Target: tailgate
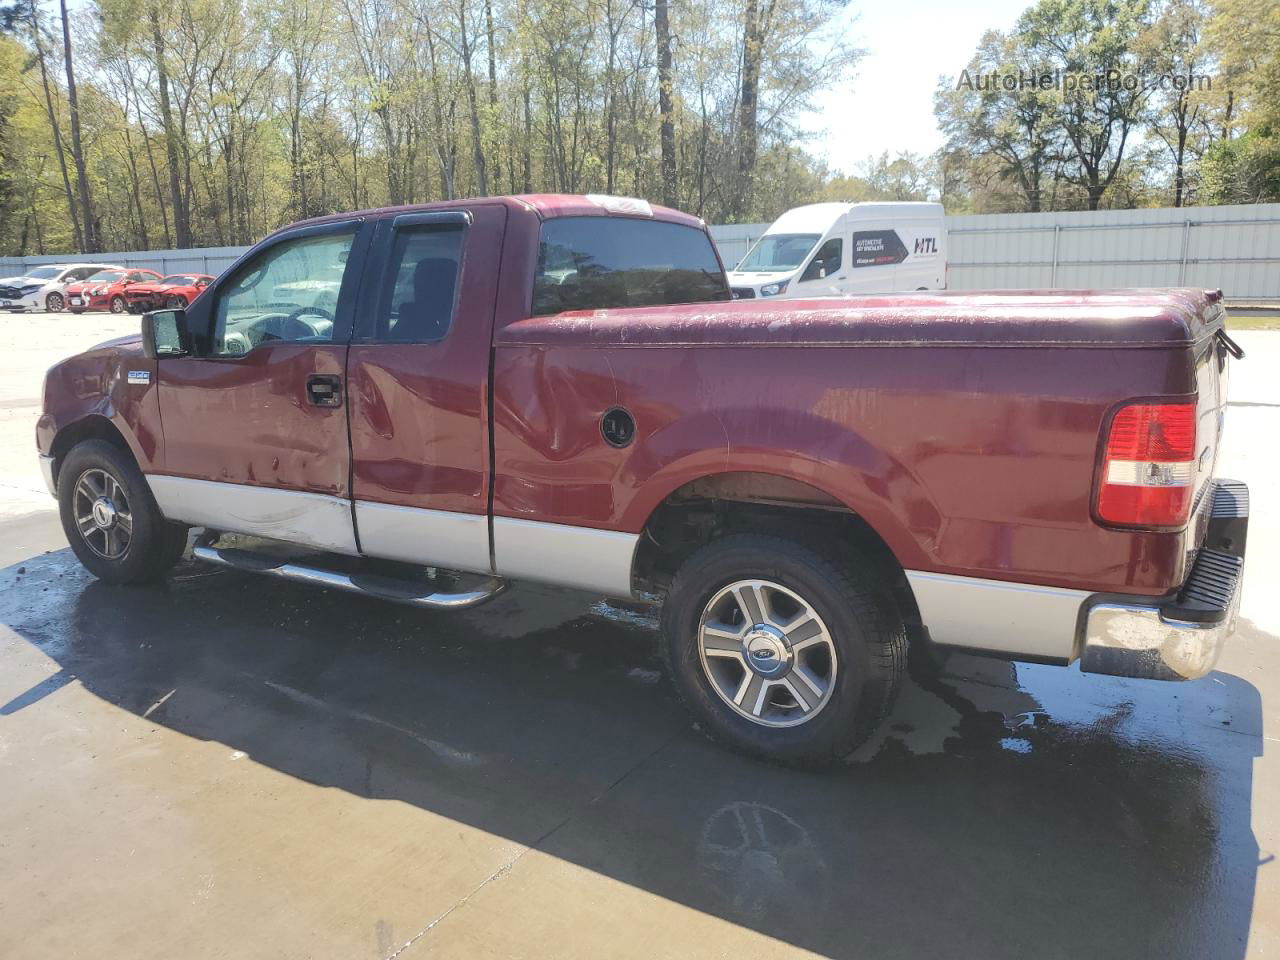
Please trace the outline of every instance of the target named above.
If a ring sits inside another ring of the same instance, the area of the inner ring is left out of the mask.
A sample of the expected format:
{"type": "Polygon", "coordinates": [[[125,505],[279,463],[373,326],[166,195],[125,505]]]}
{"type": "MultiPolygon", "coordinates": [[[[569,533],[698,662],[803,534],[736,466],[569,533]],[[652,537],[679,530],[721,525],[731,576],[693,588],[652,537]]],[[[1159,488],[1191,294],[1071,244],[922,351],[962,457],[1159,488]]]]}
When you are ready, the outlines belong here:
{"type": "Polygon", "coordinates": [[[1196,439],[1198,454],[1196,471],[1192,542],[1188,544],[1190,551],[1198,550],[1203,543],[1211,511],[1211,484],[1215,475],[1220,442],[1225,421],[1230,357],[1243,355],[1224,331],[1225,314],[1221,302],[1207,304],[1204,329],[1205,334],[1195,345],[1195,376],[1197,392],[1197,428],[1196,439]]]}

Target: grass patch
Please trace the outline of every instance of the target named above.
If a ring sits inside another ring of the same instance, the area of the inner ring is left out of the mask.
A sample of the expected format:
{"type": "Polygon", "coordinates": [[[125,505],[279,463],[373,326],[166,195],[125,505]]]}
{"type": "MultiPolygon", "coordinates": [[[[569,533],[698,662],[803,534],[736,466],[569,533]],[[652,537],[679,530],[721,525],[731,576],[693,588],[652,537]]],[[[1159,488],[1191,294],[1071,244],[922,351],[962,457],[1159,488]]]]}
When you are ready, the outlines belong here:
{"type": "Polygon", "coordinates": [[[1250,315],[1244,316],[1228,315],[1226,325],[1228,330],[1243,331],[1280,331],[1280,313],[1273,313],[1269,315],[1250,315]]]}

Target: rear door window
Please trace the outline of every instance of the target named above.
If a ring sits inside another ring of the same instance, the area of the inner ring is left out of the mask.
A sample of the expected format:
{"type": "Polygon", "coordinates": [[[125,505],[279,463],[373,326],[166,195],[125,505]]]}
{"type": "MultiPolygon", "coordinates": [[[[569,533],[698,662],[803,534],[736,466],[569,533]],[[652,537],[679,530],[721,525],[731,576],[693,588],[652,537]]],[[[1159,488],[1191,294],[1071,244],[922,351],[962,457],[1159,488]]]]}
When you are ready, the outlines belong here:
{"type": "Polygon", "coordinates": [[[730,300],[726,279],[707,233],[696,228],[670,222],[608,217],[569,217],[547,220],[542,226],[531,314],[543,315],[572,311],[730,300]]]}
{"type": "Polygon", "coordinates": [[[460,223],[426,223],[396,229],[390,257],[389,290],[384,290],[375,329],[363,338],[381,342],[426,343],[443,340],[452,325],[463,253],[464,229],[460,223]]]}

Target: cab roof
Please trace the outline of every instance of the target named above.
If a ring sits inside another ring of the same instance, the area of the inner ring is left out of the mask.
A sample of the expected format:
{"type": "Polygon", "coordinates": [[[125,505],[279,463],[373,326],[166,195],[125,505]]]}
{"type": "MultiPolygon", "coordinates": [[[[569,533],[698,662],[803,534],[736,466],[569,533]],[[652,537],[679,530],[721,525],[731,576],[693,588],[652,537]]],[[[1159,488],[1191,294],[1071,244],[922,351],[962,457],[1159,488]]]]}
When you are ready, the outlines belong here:
{"type": "Polygon", "coordinates": [[[524,194],[519,195],[470,198],[377,208],[331,214],[296,222],[279,229],[284,230],[307,225],[320,224],[356,218],[380,218],[401,214],[456,209],[469,206],[499,204],[515,209],[532,212],[544,220],[560,217],[595,216],[615,216],[671,222],[703,229],[706,222],[695,216],[637,198],[598,194],[524,194]]]}

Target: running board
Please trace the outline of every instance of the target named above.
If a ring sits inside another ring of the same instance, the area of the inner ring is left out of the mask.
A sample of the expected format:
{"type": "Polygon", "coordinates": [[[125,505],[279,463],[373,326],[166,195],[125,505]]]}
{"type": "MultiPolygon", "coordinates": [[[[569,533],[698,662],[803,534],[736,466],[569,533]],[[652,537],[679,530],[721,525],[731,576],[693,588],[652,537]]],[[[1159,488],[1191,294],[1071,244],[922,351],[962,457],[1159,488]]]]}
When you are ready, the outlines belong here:
{"type": "Polygon", "coordinates": [[[506,588],[506,581],[490,577],[474,590],[452,593],[434,591],[424,592],[424,585],[407,580],[373,574],[349,574],[302,564],[280,557],[233,548],[223,548],[197,543],[192,549],[193,558],[216,565],[246,572],[259,573],[296,582],[326,587],[425,609],[458,611],[472,608],[495,597],[506,588]]]}

